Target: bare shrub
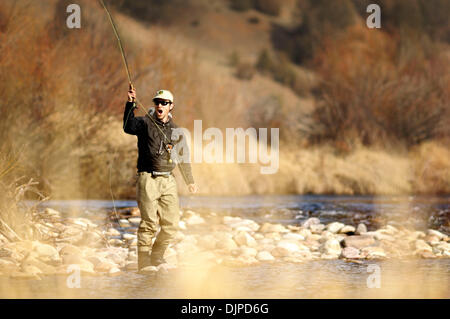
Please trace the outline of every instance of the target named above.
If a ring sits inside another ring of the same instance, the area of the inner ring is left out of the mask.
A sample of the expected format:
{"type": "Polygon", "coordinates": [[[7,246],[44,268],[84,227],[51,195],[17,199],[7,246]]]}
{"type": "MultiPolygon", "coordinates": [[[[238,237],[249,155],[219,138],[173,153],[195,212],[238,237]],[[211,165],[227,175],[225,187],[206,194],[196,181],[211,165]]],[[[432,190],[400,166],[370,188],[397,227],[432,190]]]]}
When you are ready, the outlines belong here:
{"type": "Polygon", "coordinates": [[[278,16],[280,12],[282,6],[282,2],[278,0],[256,0],[255,3],[255,8],[260,11],[269,15],[276,16],[278,16]]]}
{"type": "Polygon", "coordinates": [[[417,57],[404,63],[398,63],[398,42],[381,33],[370,33],[363,28],[355,28],[339,41],[330,40],[316,60],[317,69],[322,78],[320,98],[322,102],[314,113],[317,126],[312,138],[316,140],[330,140],[334,141],[351,140],[358,140],[367,145],[401,142],[411,146],[444,134],[449,112],[448,79],[443,75],[449,72],[445,57],[437,54],[429,59],[417,57]]]}
{"type": "Polygon", "coordinates": [[[236,67],[236,77],[243,80],[250,80],[253,78],[255,71],[253,67],[250,63],[248,63],[242,62],[244,63],[239,63],[236,67]]]}

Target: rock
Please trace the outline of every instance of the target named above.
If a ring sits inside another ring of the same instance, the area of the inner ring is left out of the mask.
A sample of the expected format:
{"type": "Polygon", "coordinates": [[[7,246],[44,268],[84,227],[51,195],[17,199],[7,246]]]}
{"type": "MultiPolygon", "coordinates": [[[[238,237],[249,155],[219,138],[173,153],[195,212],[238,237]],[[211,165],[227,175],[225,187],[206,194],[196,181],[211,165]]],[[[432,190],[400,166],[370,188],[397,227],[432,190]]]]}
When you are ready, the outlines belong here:
{"type": "Polygon", "coordinates": [[[56,262],[60,261],[60,259],[58,251],[53,246],[46,244],[41,243],[37,241],[33,241],[33,251],[37,253],[37,254],[42,260],[52,262],[56,262]]]}
{"type": "Polygon", "coordinates": [[[236,243],[240,246],[246,246],[253,247],[257,245],[256,240],[250,235],[246,232],[242,231],[233,237],[233,238],[236,243]]]}
{"type": "Polygon", "coordinates": [[[341,253],[341,247],[339,241],[335,239],[329,239],[321,245],[319,249],[321,252],[327,255],[335,256],[337,255],[338,257],[341,253]]]}
{"type": "Polygon", "coordinates": [[[255,234],[253,235],[255,236],[253,236],[255,240],[265,239],[263,238],[265,238],[263,234],[257,233],[255,234]]]}
{"type": "Polygon", "coordinates": [[[184,230],[186,230],[187,229],[186,224],[185,222],[180,220],[179,223],[179,229],[184,230]]]}
{"type": "Polygon", "coordinates": [[[109,228],[106,233],[106,235],[111,236],[111,237],[114,236],[121,236],[120,230],[119,232],[117,229],[113,228],[109,228]]]}
{"type": "Polygon", "coordinates": [[[375,244],[375,241],[373,237],[365,235],[354,235],[356,236],[352,236],[346,237],[343,241],[344,248],[345,247],[350,247],[361,248],[373,245],[375,244]]]}
{"type": "Polygon", "coordinates": [[[265,223],[259,227],[258,232],[269,233],[286,233],[290,231],[283,226],[284,225],[278,224],[265,223]]]}
{"type": "Polygon", "coordinates": [[[438,245],[440,242],[440,238],[438,236],[432,235],[430,235],[430,234],[426,236],[424,240],[430,245],[433,246],[438,245]]]}
{"type": "Polygon", "coordinates": [[[75,246],[70,244],[67,244],[61,248],[59,252],[60,256],[69,255],[81,255],[82,253],[81,249],[75,246]]]}
{"type": "Polygon", "coordinates": [[[122,238],[126,240],[127,241],[132,241],[132,240],[137,238],[137,235],[128,233],[124,233],[122,236],[122,238]]]}
{"type": "Polygon", "coordinates": [[[256,259],[260,261],[271,261],[275,260],[275,259],[270,252],[266,251],[261,251],[256,255],[256,259]]]}
{"type": "Polygon", "coordinates": [[[241,247],[239,250],[239,255],[242,256],[254,257],[256,256],[258,252],[255,248],[247,247],[241,247]]]}
{"type": "Polygon", "coordinates": [[[283,248],[289,251],[289,253],[296,252],[294,251],[299,251],[300,249],[298,245],[290,241],[282,240],[284,241],[279,241],[276,246],[276,247],[283,248]]]}
{"type": "Polygon", "coordinates": [[[419,240],[421,239],[417,240],[416,240],[414,244],[416,250],[415,250],[414,254],[420,253],[423,252],[432,252],[432,247],[427,244],[424,240],[419,240]]]}
{"type": "Polygon", "coordinates": [[[302,235],[298,233],[288,233],[284,235],[283,234],[282,238],[288,240],[302,241],[305,240],[305,237],[302,235]]]}
{"type": "Polygon", "coordinates": [[[303,222],[302,226],[307,229],[309,229],[311,225],[316,225],[320,224],[320,220],[319,219],[315,217],[310,217],[312,218],[309,218],[305,221],[303,222]]]}
{"type": "Polygon", "coordinates": [[[356,229],[356,234],[358,235],[365,234],[367,232],[367,228],[365,224],[361,223],[359,224],[358,225],[356,229]]]}
{"type": "Polygon", "coordinates": [[[95,266],[95,271],[102,272],[108,272],[112,269],[117,268],[117,265],[111,262],[107,261],[103,262],[101,262],[96,265],[95,266]]]}
{"type": "Polygon", "coordinates": [[[64,265],[70,266],[71,265],[78,265],[81,271],[85,273],[94,273],[94,265],[89,261],[77,255],[66,255],[64,256],[63,257],[63,261],[64,265]]]}
{"type": "Polygon", "coordinates": [[[109,269],[108,274],[110,276],[116,276],[121,274],[121,273],[120,269],[116,267],[113,267],[109,269]]]}
{"type": "Polygon", "coordinates": [[[289,256],[291,252],[287,249],[283,247],[274,247],[276,248],[272,249],[270,253],[274,256],[277,257],[282,257],[289,256]]]}
{"type": "Polygon", "coordinates": [[[131,224],[135,226],[139,226],[140,222],[141,222],[141,218],[139,217],[130,217],[132,218],[128,218],[128,220],[131,224]]]}
{"type": "Polygon", "coordinates": [[[306,239],[308,241],[319,241],[322,237],[321,235],[317,234],[310,234],[312,235],[308,235],[306,239]]]}
{"type": "Polygon", "coordinates": [[[427,232],[428,235],[432,235],[437,237],[441,240],[445,239],[446,238],[448,237],[444,234],[436,230],[430,229],[428,229],[427,232]]]}
{"type": "Polygon", "coordinates": [[[55,217],[60,217],[61,215],[61,213],[60,212],[55,210],[51,208],[47,208],[44,210],[44,214],[48,216],[55,217]]]}
{"type": "Polygon", "coordinates": [[[313,224],[312,226],[311,224],[309,228],[310,230],[313,234],[319,234],[325,229],[325,225],[321,224],[313,224]]]}
{"type": "Polygon", "coordinates": [[[223,223],[236,231],[244,231],[251,232],[256,231],[259,229],[259,225],[255,222],[252,220],[248,219],[244,219],[237,217],[225,216],[223,219],[223,223]]]}
{"type": "Polygon", "coordinates": [[[158,268],[154,266],[150,266],[143,268],[140,270],[139,271],[140,274],[153,274],[157,272],[158,272],[158,268]]]}
{"type": "Polygon", "coordinates": [[[280,234],[277,232],[272,232],[268,233],[264,233],[266,234],[264,235],[266,239],[276,240],[280,240],[281,238],[280,234]]]}
{"type": "Polygon", "coordinates": [[[124,242],[120,239],[114,238],[116,239],[112,239],[108,240],[108,244],[114,246],[121,246],[123,243],[124,242]]]}
{"type": "Polygon", "coordinates": [[[49,274],[54,274],[56,268],[53,266],[47,264],[29,255],[21,262],[21,266],[24,270],[25,267],[32,266],[36,267],[40,269],[42,273],[49,274]]]}
{"type": "Polygon", "coordinates": [[[88,246],[94,247],[98,247],[102,246],[103,238],[97,231],[87,231],[83,234],[83,238],[78,242],[78,244],[88,246]]]}
{"type": "Polygon", "coordinates": [[[230,238],[226,238],[223,240],[221,240],[216,243],[216,248],[218,249],[222,249],[229,250],[236,249],[238,246],[234,240],[230,238]]]}
{"type": "Polygon", "coordinates": [[[205,220],[201,217],[197,215],[193,215],[184,220],[187,225],[197,225],[205,223],[205,220]]]}
{"type": "Polygon", "coordinates": [[[344,234],[351,233],[355,233],[356,231],[355,227],[350,225],[346,225],[340,229],[339,232],[339,233],[344,234]]]}
{"type": "Polygon", "coordinates": [[[106,263],[107,261],[104,257],[98,256],[89,256],[91,257],[87,257],[86,259],[93,264],[95,268],[100,264],[102,263],[106,263]]]}
{"type": "Polygon", "coordinates": [[[342,258],[355,259],[361,258],[360,254],[360,250],[354,247],[344,247],[346,248],[342,249],[341,256],[342,258]]]}
{"type": "Polygon", "coordinates": [[[212,250],[216,248],[217,241],[215,237],[212,235],[206,235],[204,236],[200,236],[197,241],[199,247],[204,248],[202,249],[212,250]]]}
{"type": "Polygon", "coordinates": [[[323,231],[321,234],[321,238],[319,240],[320,243],[323,243],[330,239],[331,239],[335,238],[335,234],[332,233],[328,231],[323,231]]]}
{"type": "Polygon", "coordinates": [[[425,251],[422,252],[418,253],[418,254],[421,258],[428,259],[433,259],[438,257],[431,252],[425,251]]]}
{"type": "Polygon", "coordinates": [[[372,247],[365,247],[361,249],[361,256],[362,256],[368,259],[373,259],[384,258],[386,257],[386,253],[384,252],[383,248],[375,246],[370,246],[372,247]]]}
{"type": "Polygon", "coordinates": [[[306,238],[312,234],[310,230],[305,228],[303,228],[297,232],[304,237],[305,238],[306,238]]]}
{"type": "Polygon", "coordinates": [[[338,233],[345,225],[343,223],[337,222],[333,222],[329,224],[328,224],[326,228],[326,229],[332,233],[338,233]]]}
{"type": "Polygon", "coordinates": [[[126,219],[120,219],[119,222],[120,227],[123,228],[127,228],[131,226],[131,223],[126,219]]]}

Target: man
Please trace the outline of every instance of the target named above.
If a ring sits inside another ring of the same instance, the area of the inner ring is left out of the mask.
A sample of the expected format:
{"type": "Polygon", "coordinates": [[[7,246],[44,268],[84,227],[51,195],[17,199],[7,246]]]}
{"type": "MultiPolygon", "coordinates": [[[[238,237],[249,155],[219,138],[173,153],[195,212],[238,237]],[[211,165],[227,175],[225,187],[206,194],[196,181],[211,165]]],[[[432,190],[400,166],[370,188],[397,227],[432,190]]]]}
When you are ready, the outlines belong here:
{"type": "MultiPolygon", "coordinates": [[[[177,126],[173,123],[171,112],[174,107],[174,101],[172,93],[166,90],[159,90],[153,98],[154,106],[145,117],[135,117],[133,111],[136,107],[136,91],[130,87],[124,113],[124,131],[129,134],[136,135],[138,139],[137,184],[137,200],[141,215],[141,220],[138,230],[138,266],[139,270],[149,266],[157,266],[165,262],[163,255],[178,229],[179,217],[179,206],[176,182],[172,172],[176,165],[173,160],[172,148],[178,143],[186,143],[182,136],[177,141],[172,135],[172,130],[177,126]],[[158,217],[161,229],[152,246],[153,239],[157,234],[158,217]]],[[[195,193],[197,189],[192,176],[190,163],[180,163],[179,168],[190,192],[195,193]]]]}

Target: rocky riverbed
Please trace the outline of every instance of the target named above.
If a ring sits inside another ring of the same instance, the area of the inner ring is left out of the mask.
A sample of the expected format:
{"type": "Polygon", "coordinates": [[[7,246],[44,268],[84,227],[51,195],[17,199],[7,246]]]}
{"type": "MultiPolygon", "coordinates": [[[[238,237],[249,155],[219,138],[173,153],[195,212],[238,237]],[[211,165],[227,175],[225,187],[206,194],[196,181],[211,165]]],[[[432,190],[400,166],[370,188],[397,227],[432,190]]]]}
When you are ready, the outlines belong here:
{"type": "MultiPolygon", "coordinates": [[[[253,220],[234,216],[220,215],[213,212],[200,214],[190,210],[180,211],[180,229],[173,244],[167,251],[165,257],[168,263],[155,267],[150,267],[145,270],[151,273],[168,272],[171,268],[188,266],[197,263],[235,267],[249,266],[264,263],[304,263],[316,260],[344,259],[354,263],[360,263],[364,260],[397,259],[433,259],[450,257],[450,237],[445,233],[432,229],[419,231],[400,226],[387,225],[376,230],[368,231],[365,224],[349,225],[340,222],[322,223],[320,219],[315,217],[308,218],[299,225],[285,225],[277,223],[258,223],[253,220]]],[[[49,208],[39,212],[39,222],[34,224],[33,230],[42,240],[26,240],[11,242],[0,235],[0,277],[19,279],[41,280],[44,276],[59,275],[67,276],[70,265],[77,265],[83,275],[100,276],[119,276],[125,272],[137,272],[136,233],[140,220],[139,209],[135,207],[122,209],[107,216],[106,221],[95,221],[85,218],[65,218],[59,211],[49,208]]]]}

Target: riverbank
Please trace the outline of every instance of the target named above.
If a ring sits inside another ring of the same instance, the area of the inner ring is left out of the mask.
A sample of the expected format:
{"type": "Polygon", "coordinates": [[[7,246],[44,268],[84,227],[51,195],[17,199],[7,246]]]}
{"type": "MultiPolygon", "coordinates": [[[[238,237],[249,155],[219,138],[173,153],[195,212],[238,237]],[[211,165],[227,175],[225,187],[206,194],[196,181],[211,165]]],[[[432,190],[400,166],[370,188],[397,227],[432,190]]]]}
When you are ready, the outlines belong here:
{"type": "MultiPolygon", "coordinates": [[[[285,225],[277,223],[257,222],[251,219],[219,214],[212,212],[200,214],[190,210],[184,210],[181,215],[179,231],[173,245],[167,251],[165,256],[168,264],[147,268],[146,272],[167,272],[176,267],[190,267],[194,265],[208,266],[243,267],[267,263],[305,263],[310,261],[342,259],[354,263],[360,263],[365,260],[408,259],[438,259],[450,257],[450,237],[445,233],[432,229],[420,231],[400,226],[387,225],[375,230],[368,231],[364,222],[354,225],[337,222],[324,223],[317,217],[308,218],[299,225],[285,225]]],[[[119,276],[124,273],[137,271],[136,247],[137,243],[136,231],[140,221],[139,209],[135,207],[122,209],[94,222],[86,218],[66,218],[59,212],[50,208],[38,212],[38,218],[33,227],[36,234],[40,235],[41,241],[26,240],[11,242],[0,235],[0,276],[16,279],[39,280],[46,276],[70,274],[69,266],[77,265],[82,275],[97,276],[119,276]]]]}

